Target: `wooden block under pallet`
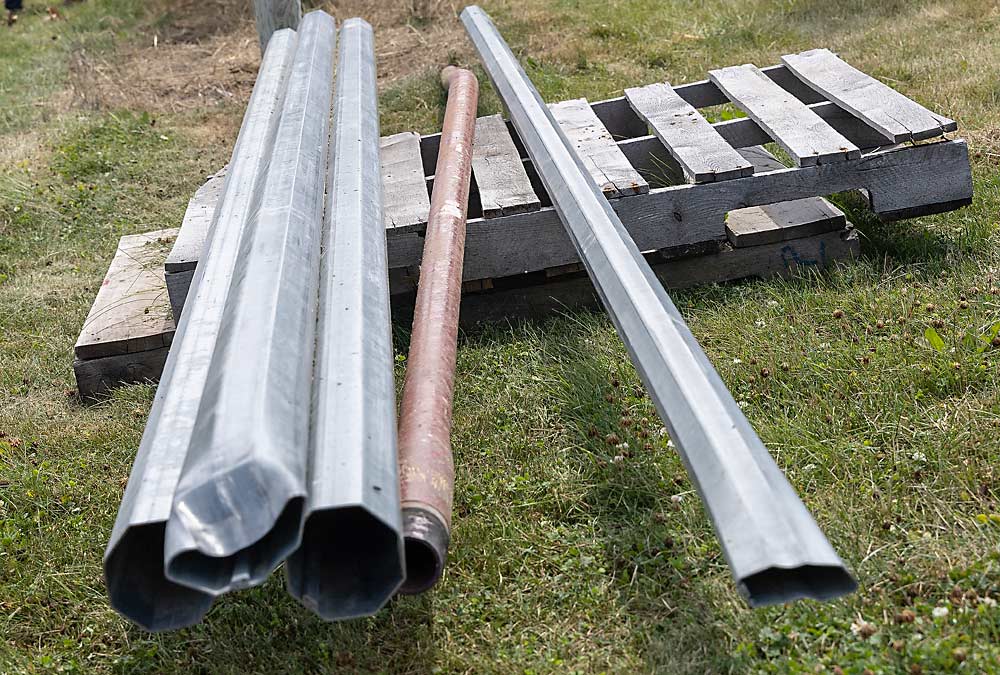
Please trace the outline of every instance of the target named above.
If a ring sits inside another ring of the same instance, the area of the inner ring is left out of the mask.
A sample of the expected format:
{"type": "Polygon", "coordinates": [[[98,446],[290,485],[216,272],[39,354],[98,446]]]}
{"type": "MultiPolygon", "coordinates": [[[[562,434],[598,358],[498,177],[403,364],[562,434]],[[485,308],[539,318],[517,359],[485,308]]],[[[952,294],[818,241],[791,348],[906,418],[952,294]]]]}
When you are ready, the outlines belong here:
{"type": "Polygon", "coordinates": [[[114,257],[76,343],[74,367],[80,397],[92,398],[105,393],[118,383],[157,380],[163,367],[175,329],[163,274],[164,262],[178,232],[175,228],[122,237],[114,257]]]}

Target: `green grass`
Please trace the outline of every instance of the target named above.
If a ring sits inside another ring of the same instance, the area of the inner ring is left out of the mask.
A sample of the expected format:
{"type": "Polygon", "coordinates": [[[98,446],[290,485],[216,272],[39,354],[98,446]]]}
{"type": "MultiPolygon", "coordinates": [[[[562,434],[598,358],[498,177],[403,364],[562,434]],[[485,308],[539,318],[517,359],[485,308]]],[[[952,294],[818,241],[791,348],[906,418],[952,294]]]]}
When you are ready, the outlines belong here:
{"type": "MultiPolygon", "coordinates": [[[[168,635],[149,635],[122,621],[107,605],[99,564],[153,395],[150,386],[125,387],[100,406],[82,406],[72,394],[72,346],[120,235],[176,225],[195,186],[226,159],[228,145],[198,146],[204,126],[239,112],[228,104],[172,114],[70,107],[66,93],[70,60],[81,45],[95,55],[166,19],[133,0],[94,0],[66,9],[67,23],[46,22],[29,12],[15,30],[0,34],[0,672],[434,672],[909,673],[1000,672],[1000,349],[984,348],[1000,318],[1000,202],[997,10],[976,2],[877,3],[866,0],[711,2],[529,0],[485,3],[548,100],[617,96],[623,87],[667,78],[676,83],[702,78],[708,68],[747,62],[768,66],[790,51],[825,45],[931,107],[957,119],[972,151],[977,198],[971,208],[889,225],[877,222],[848,197],[837,197],[862,232],[863,259],[846,267],[787,281],[737,283],[676,293],[677,304],[753,424],[862,585],[850,599],[751,611],[739,600],[710,526],[609,321],[599,313],[574,313],[486,328],[461,338],[453,440],[458,471],[452,561],[440,586],[427,597],[401,599],[372,619],[334,625],[320,622],[286,596],[277,576],[263,587],[219,600],[203,625],[168,635]]],[[[432,130],[440,122],[442,98],[430,69],[390,85],[382,96],[383,131],[432,130]]],[[[474,62],[467,45],[437,45],[442,61],[474,62]]],[[[485,80],[481,113],[500,110],[485,80]]],[[[454,18],[430,12],[413,29],[454,18]]],[[[397,346],[405,352],[406,329],[399,327],[397,346]]]]}

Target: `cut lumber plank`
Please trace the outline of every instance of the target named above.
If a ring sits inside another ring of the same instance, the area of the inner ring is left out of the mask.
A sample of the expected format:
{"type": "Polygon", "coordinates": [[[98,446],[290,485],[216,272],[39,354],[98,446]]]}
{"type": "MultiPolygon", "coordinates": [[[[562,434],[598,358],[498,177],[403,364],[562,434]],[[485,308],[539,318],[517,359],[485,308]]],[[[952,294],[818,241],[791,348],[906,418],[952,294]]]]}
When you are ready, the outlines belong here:
{"type": "Polygon", "coordinates": [[[923,106],[845,62],[827,49],[814,49],[797,54],[783,56],[782,61],[788,69],[810,87],[868,124],[894,143],[932,138],[957,129],[957,124],[952,120],[934,113],[923,106]]]}
{"type": "Polygon", "coordinates": [[[178,272],[194,270],[201,255],[224,182],[228,166],[208,178],[204,184],[196,190],[189,202],[176,240],[164,264],[164,269],[168,272],[178,272]]]}
{"type": "Polygon", "coordinates": [[[173,317],[175,322],[179,321],[181,313],[198,261],[201,257],[225,178],[228,165],[212,176],[198,189],[190,200],[174,244],[164,264],[164,277],[173,317]]]}
{"type": "MultiPolygon", "coordinates": [[[[733,210],[726,217],[726,232],[730,243],[738,248],[774,243],[811,236],[843,228],[847,221],[843,213],[822,197],[817,196],[733,210]]],[[[751,146],[738,151],[747,161],[751,162],[758,173],[788,169],[762,146],[751,146]]]]}
{"type": "Polygon", "coordinates": [[[404,132],[381,138],[380,149],[383,189],[384,217],[387,228],[426,223],[429,215],[430,204],[420,151],[420,136],[413,132],[404,132]]]}
{"type": "Polygon", "coordinates": [[[729,213],[726,226],[728,239],[734,247],[740,248],[775,243],[812,236],[843,228],[847,223],[845,214],[822,197],[807,198],[736,210],[729,213]]]}
{"type": "Polygon", "coordinates": [[[710,78],[730,99],[765,131],[792,157],[798,166],[806,166],[845,161],[860,158],[860,151],[856,146],[830,126],[804,103],[776,84],[751,63],[710,71],[710,78]]]}
{"type": "Polygon", "coordinates": [[[165,258],[177,234],[176,228],[122,237],[116,253],[82,329],[74,350],[80,360],[145,351],[170,345],[173,337],[174,326],[162,273],[165,258]]]}
{"type": "Polygon", "coordinates": [[[504,121],[500,115],[492,115],[476,119],[472,158],[472,168],[478,188],[484,217],[488,218],[538,210],[540,202],[532,187],[519,153],[504,121]]]}
{"type": "Polygon", "coordinates": [[[719,181],[751,175],[754,169],[713,127],[695,108],[678,96],[668,83],[657,83],[648,86],[625,89],[625,96],[639,117],[646,122],[681,167],[688,182],[695,183],[719,181]]]}
{"type": "Polygon", "coordinates": [[[581,98],[550,104],[549,109],[575,149],[583,163],[604,195],[611,198],[648,193],[649,185],[624,156],[611,135],[594,113],[586,99],[581,98]]]}

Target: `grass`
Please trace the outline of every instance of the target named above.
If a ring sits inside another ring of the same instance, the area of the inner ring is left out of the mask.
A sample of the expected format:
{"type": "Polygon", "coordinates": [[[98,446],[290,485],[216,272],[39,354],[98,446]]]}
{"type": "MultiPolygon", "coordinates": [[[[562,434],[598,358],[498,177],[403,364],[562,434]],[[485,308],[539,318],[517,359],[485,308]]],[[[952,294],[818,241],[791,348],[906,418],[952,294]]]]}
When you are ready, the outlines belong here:
{"type": "MultiPolygon", "coordinates": [[[[700,79],[709,68],[746,62],[769,65],[788,52],[825,45],[931,107],[957,119],[972,151],[977,200],[961,211],[892,224],[880,224],[843,197],[863,236],[863,259],[848,266],[796,279],[715,286],[675,294],[676,302],[751,421],[862,585],[850,599],[750,611],[738,598],[709,524],[608,319],[583,312],[486,328],[461,338],[453,438],[458,471],[453,556],[442,584],[428,597],[402,599],[371,619],[336,625],[321,623],[287,597],[277,576],[263,587],[220,600],[202,625],[173,634],[149,635],[120,620],[107,605],[99,564],[153,393],[150,386],[125,387],[100,406],[82,406],[72,393],[71,348],[120,235],[177,224],[191,191],[227,157],[241,110],[238,101],[172,111],[74,106],[69,65],[80,49],[99,56],[169,21],[157,7],[129,0],[94,0],[65,10],[65,24],[30,12],[0,37],[0,672],[418,672],[919,673],[1000,671],[1000,396],[1000,349],[978,349],[1000,319],[998,87],[1000,9],[984,2],[873,2],[866,0],[710,2],[531,0],[486,3],[547,99],[616,96],[626,84],[700,79]],[[225,142],[205,143],[207,125],[229,128],[225,142]]],[[[382,97],[383,131],[432,130],[440,121],[442,99],[431,65],[388,83],[382,97]]],[[[447,28],[455,19],[441,3],[421,3],[412,31],[447,28]]],[[[440,61],[475,63],[459,32],[451,44],[428,44],[440,61]]],[[[486,85],[481,113],[500,110],[486,85]]],[[[405,354],[406,330],[400,327],[397,347],[405,354]]]]}

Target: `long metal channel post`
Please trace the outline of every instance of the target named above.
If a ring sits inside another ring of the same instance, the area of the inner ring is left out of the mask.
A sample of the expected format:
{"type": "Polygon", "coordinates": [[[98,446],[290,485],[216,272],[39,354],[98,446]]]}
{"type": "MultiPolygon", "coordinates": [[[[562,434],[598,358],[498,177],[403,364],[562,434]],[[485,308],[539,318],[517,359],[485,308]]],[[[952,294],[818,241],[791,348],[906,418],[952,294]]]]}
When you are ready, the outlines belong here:
{"type": "Polygon", "coordinates": [[[400,485],[406,559],[406,580],[399,591],[408,595],[426,591],[439,580],[446,562],[450,536],[454,481],[454,469],[450,437],[466,221],[471,173],[472,150],[478,99],[478,82],[473,72],[449,66],[442,71],[442,82],[448,94],[423,252],[399,423],[400,485]]]}
{"type": "Polygon", "coordinates": [[[857,585],[751,427],[605,197],[600,193],[539,95],[486,13],[471,5],[460,16],[567,231],[660,414],[702,498],[741,593],[752,606],[781,603],[802,597],[828,599],[852,592],[857,585]]]}
{"type": "Polygon", "coordinates": [[[250,215],[256,210],[258,190],[274,141],[297,40],[294,30],[276,31],[268,45],[240,131],[201,262],[195,274],[183,314],[177,328],[104,558],[105,578],[112,606],[122,615],[150,631],[173,629],[197,623],[212,604],[210,595],[170,582],[164,574],[164,535],[180,472],[185,460],[217,336],[242,233],[250,215]]]}
{"type": "Polygon", "coordinates": [[[336,35],[336,21],[323,11],[309,12],[299,26],[298,42],[273,152],[262,189],[261,203],[243,237],[187,458],[180,476],[166,533],[167,578],[212,595],[261,583],[299,544],[307,483],[307,447],[327,155],[336,35]]]}
{"type": "Polygon", "coordinates": [[[310,488],[302,545],[287,561],[288,592],[327,621],[372,615],[397,591],[404,575],[397,458],[396,418],[385,232],[383,218],[373,29],[362,19],[350,19],[342,24],[334,115],[333,140],[321,274],[317,353],[313,379],[313,414],[310,445],[310,488]]]}

